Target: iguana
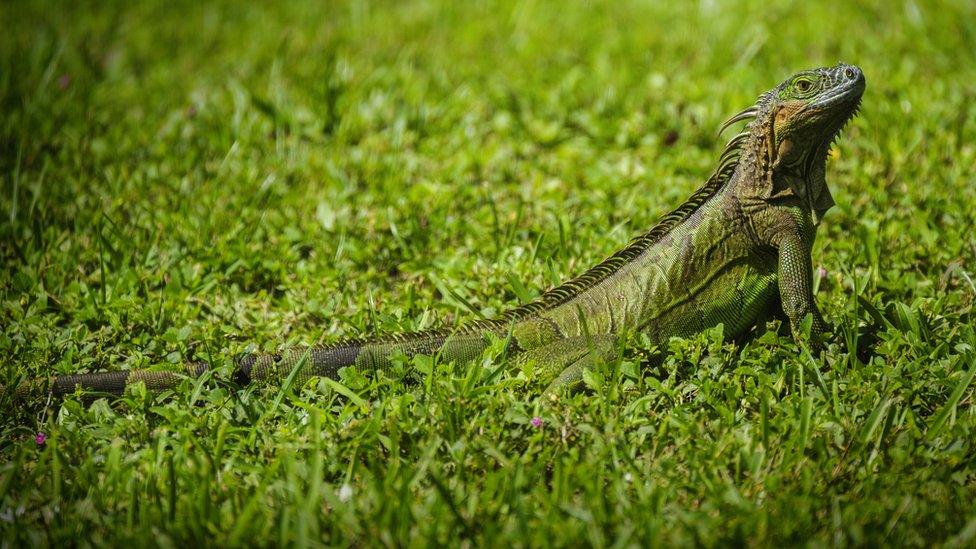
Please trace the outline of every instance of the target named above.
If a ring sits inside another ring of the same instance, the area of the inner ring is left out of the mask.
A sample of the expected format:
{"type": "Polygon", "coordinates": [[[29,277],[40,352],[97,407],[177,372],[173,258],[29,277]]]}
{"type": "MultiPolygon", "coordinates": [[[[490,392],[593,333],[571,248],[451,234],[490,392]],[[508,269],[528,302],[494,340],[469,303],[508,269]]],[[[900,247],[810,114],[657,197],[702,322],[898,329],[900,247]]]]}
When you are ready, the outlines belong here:
{"type": "MultiPolygon", "coordinates": [[[[494,319],[473,321],[458,328],[342,341],[326,346],[290,349],[277,354],[254,354],[238,360],[234,378],[240,383],[284,378],[298,365],[297,379],[319,376],[336,377],[341,368],[352,365],[365,372],[389,368],[392,355],[438,354],[443,361],[469,361],[480,356],[495,338],[504,338],[515,364],[535,366],[552,389],[575,384],[586,368],[612,355],[619,334],[641,331],[660,344],[675,336],[688,336],[722,323],[727,337],[741,335],[776,311],[785,316],[795,339],[804,339],[806,316],[813,345],[827,328],[812,295],[811,248],[820,219],[834,203],[825,181],[825,167],[830,147],[842,128],[857,113],[866,81],[858,66],[840,65],[800,72],[758,97],[757,103],[726,120],[719,133],[736,122],[751,121],[727,143],[714,174],[687,201],[661,218],[653,228],[583,274],[494,319]]],[[[79,389],[119,393],[128,385],[139,381],[156,390],[174,386],[184,375],[201,375],[208,365],[195,363],[181,373],[141,370],[57,376],[40,382],[56,397],[79,389]]]]}

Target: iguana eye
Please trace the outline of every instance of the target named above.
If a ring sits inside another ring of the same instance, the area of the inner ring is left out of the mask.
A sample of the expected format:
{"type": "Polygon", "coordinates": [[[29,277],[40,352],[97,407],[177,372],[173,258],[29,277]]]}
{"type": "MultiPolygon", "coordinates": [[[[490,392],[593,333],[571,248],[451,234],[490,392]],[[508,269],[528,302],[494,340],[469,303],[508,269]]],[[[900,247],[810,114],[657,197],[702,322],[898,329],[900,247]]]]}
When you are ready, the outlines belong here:
{"type": "Polygon", "coordinates": [[[802,93],[808,92],[812,88],[812,84],[809,80],[801,79],[796,82],[796,89],[802,93]]]}

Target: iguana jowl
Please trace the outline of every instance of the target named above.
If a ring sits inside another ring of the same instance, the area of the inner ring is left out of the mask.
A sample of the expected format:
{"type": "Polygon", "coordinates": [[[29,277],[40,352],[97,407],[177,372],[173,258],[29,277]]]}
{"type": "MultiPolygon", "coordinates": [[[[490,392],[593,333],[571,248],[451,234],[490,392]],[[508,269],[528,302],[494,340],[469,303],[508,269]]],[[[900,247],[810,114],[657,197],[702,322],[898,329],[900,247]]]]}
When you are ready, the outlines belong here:
{"type": "MultiPolygon", "coordinates": [[[[435,354],[447,361],[466,361],[479,357],[494,337],[506,338],[517,363],[533,363],[555,387],[574,383],[588,366],[610,355],[619,333],[643,331],[654,341],[665,342],[672,336],[687,336],[722,323],[728,336],[740,335],[775,311],[784,312],[795,338],[802,338],[801,324],[807,315],[812,316],[812,335],[816,338],[826,329],[812,294],[811,249],[819,219],[834,204],[825,182],[825,165],[831,143],[857,111],[866,82],[857,66],[841,64],[799,73],[758,98],[756,104],[727,120],[722,129],[738,121],[751,120],[743,131],[730,140],[712,177],[682,205],[666,215],[649,231],[586,273],[545,293],[536,301],[516,308],[494,320],[472,322],[454,330],[441,330],[341,342],[326,346],[287,350],[275,355],[251,355],[239,360],[236,376],[239,382],[282,378],[300,364],[299,379],[315,376],[336,377],[340,368],[352,365],[366,371],[389,367],[392,354],[435,354]]],[[[49,380],[50,391],[59,397],[78,388],[119,393],[129,384],[142,381],[151,389],[171,387],[182,377],[176,373],[142,370],[58,376],[49,380]]],[[[186,368],[189,375],[199,375],[207,366],[197,363],[186,368]]]]}

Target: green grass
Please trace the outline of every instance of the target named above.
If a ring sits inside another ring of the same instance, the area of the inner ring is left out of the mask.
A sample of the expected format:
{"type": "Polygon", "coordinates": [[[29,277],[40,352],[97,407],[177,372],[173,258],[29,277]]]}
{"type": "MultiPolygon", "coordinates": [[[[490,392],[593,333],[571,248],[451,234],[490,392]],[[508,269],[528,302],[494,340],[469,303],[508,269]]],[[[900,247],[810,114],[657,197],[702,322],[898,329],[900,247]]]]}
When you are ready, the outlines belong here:
{"type": "Polygon", "coordinates": [[[976,10],[970,2],[781,3],[633,2],[570,5],[557,1],[445,2],[210,3],[148,4],[21,2],[0,4],[0,384],[0,544],[347,544],[648,544],[972,545],[976,536],[976,338],[973,313],[976,272],[976,10]],[[222,379],[239,352],[452,324],[512,307],[603,258],[689,195],[711,173],[723,143],[714,135],[721,121],[793,72],[839,61],[860,64],[868,78],[861,117],[846,131],[827,172],[838,205],[824,220],[813,259],[821,274],[817,298],[838,334],[819,364],[772,330],[744,347],[722,344],[717,332],[673,344],[661,371],[641,371],[642,342],[590,378],[587,392],[544,402],[528,371],[489,375],[505,361],[492,354],[471,369],[419,360],[388,376],[345,375],[341,383],[313,382],[292,391],[260,386],[234,392],[222,379]],[[122,399],[29,408],[15,405],[9,387],[25,377],[60,372],[165,367],[195,356],[222,366],[216,377],[159,396],[133,390],[122,399]]]}

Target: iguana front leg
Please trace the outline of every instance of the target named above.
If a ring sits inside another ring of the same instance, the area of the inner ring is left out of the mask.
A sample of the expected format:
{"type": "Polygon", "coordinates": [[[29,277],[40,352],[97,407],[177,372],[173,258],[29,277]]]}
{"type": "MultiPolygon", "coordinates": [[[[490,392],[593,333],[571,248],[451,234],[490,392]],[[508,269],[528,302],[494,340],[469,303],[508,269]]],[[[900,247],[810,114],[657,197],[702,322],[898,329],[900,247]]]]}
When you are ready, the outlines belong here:
{"type": "Polygon", "coordinates": [[[827,326],[814,300],[812,285],[812,268],[811,247],[801,236],[792,234],[780,240],[778,252],[778,281],[782,307],[789,321],[791,332],[795,341],[801,342],[804,338],[801,326],[808,313],[813,318],[810,333],[811,344],[816,351],[820,348],[822,335],[827,331],[827,326]]]}

